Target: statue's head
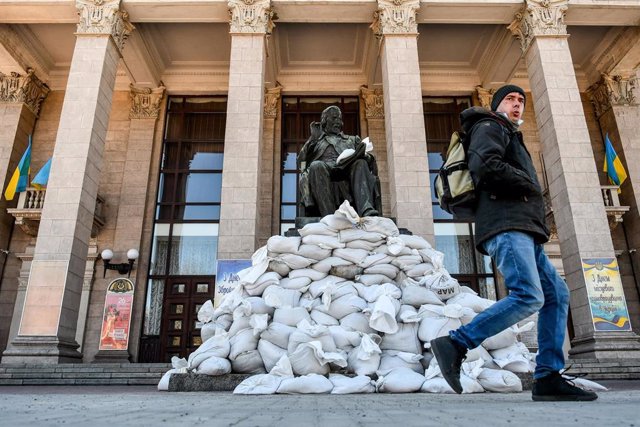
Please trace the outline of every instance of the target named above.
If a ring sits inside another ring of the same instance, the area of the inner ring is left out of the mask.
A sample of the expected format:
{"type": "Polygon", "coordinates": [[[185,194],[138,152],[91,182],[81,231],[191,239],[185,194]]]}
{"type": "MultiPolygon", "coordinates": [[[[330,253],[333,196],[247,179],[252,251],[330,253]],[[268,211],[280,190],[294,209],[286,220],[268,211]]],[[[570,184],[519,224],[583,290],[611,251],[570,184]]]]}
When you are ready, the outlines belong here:
{"type": "Polygon", "coordinates": [[[322,112],[321,119],[321,124],[322,128],[326,133],[331,134],[339,134],[342,130],[343,123],[342,116],[340,108],[334,105],[327,108],[322,112]]]}

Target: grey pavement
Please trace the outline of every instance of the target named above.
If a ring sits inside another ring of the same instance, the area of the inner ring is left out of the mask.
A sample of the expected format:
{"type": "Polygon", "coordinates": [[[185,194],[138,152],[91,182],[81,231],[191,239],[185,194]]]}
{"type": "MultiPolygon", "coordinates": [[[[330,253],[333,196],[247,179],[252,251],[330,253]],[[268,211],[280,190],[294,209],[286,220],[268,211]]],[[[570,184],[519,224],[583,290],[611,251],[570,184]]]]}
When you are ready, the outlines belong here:
{"type": "Polygon", "coordinates": [[[176,393],[158,392],[154,387],[142,386],[37,386],[0,386],[0,426],[144,426],[148,425],[265,426],[368,426],[519,426],[549,427],[554,426],[640,426],[640,382],[602,382],[612,389],[601,393],[598,401],[581,403],[544,403],[531,401],[530,392],[515,394],[501,394],[489,393],[469,395],[400,394],[343,395],[301,395],[237,396],[227,392],[202,392],[176,393]]]}

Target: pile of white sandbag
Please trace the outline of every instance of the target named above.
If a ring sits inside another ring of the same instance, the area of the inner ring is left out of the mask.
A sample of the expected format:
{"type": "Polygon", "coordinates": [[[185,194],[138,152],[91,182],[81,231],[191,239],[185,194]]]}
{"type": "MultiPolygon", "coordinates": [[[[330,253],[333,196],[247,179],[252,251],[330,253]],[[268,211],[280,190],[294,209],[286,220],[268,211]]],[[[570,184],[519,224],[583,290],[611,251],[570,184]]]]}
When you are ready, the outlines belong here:
{"type": "MultiPolygon", "coordinates": [[[[252,258],[252,267],[240,272],[241,283],[214,309],[210,301],[198,313],[203,343],[188,359],[174,359],[174,369],[168,372],[160,385],[167,384],[170,373],[190,371],[208,375],[223,375],[231,372],[255,374],[237,387],[234,393],[249,394],[296,393],[318,393],[415,392],[452,393],[429,350],[429,342],[467,323],[494,302],[480,297],[471,289],[461,285],[443,268],[443,254],[433,249],[426,240],[418,236],[400,235],[397,227],[390,219],[379,217],[359,218],[346,201],[337,212],[299,230],[300,237],[273,236],[252,258]]],[[[488,339],[477,348],[470,351],[463,366],[462,382],[465,392],[517,392],[522,390],[522,383],[513,372],[529,372],[532,368],[532,358],[527,349],[517,339],[518,333],[531,326],[512,327],[488,339]]]]}

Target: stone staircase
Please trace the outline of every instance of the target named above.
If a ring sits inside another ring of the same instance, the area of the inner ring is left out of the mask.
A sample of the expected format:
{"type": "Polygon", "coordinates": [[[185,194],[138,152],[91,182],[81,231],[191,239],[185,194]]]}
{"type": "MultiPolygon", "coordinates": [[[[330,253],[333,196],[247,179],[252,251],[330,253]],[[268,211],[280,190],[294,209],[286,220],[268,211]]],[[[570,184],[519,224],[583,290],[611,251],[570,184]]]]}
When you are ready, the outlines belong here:
{"type": "Polygon", "coordinates": [[[636,380],[640,379],[640,360],[626,360],[622,359],[610,360],[584,360],[574,359],[567,362],[566,366],[571,368],[568,374],[588,374],[587,379],[598,380],[636,380]]]}
{"type": "Polygon", "coordinates": [[[71,364],[49,365],[21,364],[0,364],[0,386],[5,385],[157,385],[163,374],[171,368],[171,364],[159,363],[110,363],[102,363],[100,364],[71,364]]]}

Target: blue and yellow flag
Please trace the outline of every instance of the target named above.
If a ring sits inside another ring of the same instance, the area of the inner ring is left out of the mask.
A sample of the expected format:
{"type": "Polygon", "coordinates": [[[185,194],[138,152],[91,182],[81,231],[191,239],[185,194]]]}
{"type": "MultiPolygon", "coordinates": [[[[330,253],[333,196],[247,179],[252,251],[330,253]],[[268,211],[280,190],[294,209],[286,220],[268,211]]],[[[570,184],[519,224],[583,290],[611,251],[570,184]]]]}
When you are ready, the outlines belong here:
{"type": "MultiPolygon", "coordinates": [[[[615,151],[607,133],[605,139],[605,151],[604,172],[607,173],[610,183],[614,185],[621,186],[623,182],[627,179],[627,175],[620,159],[615,151]]],[[[617,192],[621,192],[619,188],[617,192]]]]}
{"type": "Polygon", "coordinates": [[[4,194],[6,200],[13,200],[15,193],[25,192],[28,184],[28,180],[31,158],[31,135],[29,135],[29,144],[11,178],[9,183],[6,188],[4,194]]]}
{"type": "Polygon", "coordinates": [[[39,190],[47,186],[48,181],[49,177],[52,158],[49,159],[45,164],[38,172],[33,179],[31,183],[32,186],[39,190]]]}

